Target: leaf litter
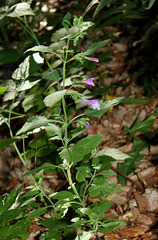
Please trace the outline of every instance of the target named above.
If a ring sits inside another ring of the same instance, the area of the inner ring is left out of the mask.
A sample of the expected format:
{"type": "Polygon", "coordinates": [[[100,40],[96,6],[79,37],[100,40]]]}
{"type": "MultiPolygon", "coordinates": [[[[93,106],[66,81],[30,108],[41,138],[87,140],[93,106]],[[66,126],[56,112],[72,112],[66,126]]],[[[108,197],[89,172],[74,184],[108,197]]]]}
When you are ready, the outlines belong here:
{"type": "MultiPolygon", "coordinates": [[[[135,162],[136,166],[135,170],[127,176],[127,185],[123,186],[118,182],[117,173],[109,179],[117,183],[123,192],[113,194],[106,199],[115,202],[109,211],[105,213],[104,220],[110,218],[124,220],[127,224],[123,228],[106,234],[100,233],[99,237],[106,240],[115,239],[120,239],[124,240],[129,239],[137,240],[142,239],[157,240],[157,231],[155,227],[157,222],[158,206],[158,194],[157,190],[158,174],[157,159],[158,161],[158,142],[152,142],[151,138],[151,145],[139,151],[143,155],[141,160],[135,162]],[[142,186],[138,191],[137,184],[142,186]]],[[[134,125],[138,118],[143,121],[156,112],[158,105],[158,98],[155,97],[143,103],[132,103],[132,101],[127,104],[120,104],[106,113],[100,118],[97,119],[90,116],[90,127],[87,131],[87,134],[103,134],[103,141],[99,148],[103,149],[107,147],[116,148],[125,153],[129,153],[133,152],[135,148],[133,139],[142,140],[145,136],[149,141],[151,135],[158,129],[158,118],[156,117],[153,124],[150,128],[148,133],[143,133],[140,131],[135,132],[133,138],[130,139],[128,131],[124,129],[125,126],[131,129],[134,125]]],[[[110,93],[112,97],[122,96],[129,99],[145,99],[144,89],[136,83],[134,74],[129,73],[129,70],[134,63],[135,58],[130,61],[128,52],[130,39],[127,37],[123,43],[119,33],[121,30],[116,27],[108,27],[113,29],[115,33],[118,33],[117,37],[118,43],[112,43],[112,41],[97,54],[109,51],[112,53],[112,60],[108,63],[102,63],[99,67],[92,71],[91,75],[101,75],[99,85],[114,85],[116,86],[110,93]],[[107,77],[103,77],[105,72],[107,77]]],[[[17,188],[21,183],[22,176],[26,171],[20,161],[12,155],[12,149],[9,147],[0,152],[0,193],[8,192],[17,188]]],[[[44,173],[43,187],[50,190],[61,189],[66,184],[63,179],[56,174],[48,174],[44,173]]],[[[32,223],[28,240],[36,239],[42,228],[32,223]]],[[[103,198],[93,198],[89,197],[88,200],[89,203],[99,202],[103,198]]],[[[92,35],[99,36],[103,31],[101,32],[91,32],[92,35]]],[[[120,160],[111,165],[116,168],[120,160]]],[[[97,239],[95,235],[91,235],[91,240],[97,239]]],[[[32,179],[28,178],[28,186],[32,179]]],[[[6,136],[0,136],[4,138],[6,136]]],[[[105,97],[103,93],[103,98],[105,97]]]]}

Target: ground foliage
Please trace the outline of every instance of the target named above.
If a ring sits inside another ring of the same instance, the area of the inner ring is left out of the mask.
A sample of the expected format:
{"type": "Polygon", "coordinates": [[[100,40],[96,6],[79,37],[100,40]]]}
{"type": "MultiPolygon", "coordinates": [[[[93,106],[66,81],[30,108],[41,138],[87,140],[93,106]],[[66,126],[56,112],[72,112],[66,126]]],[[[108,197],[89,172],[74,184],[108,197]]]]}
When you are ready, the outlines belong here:
{"type": "Polygon", "coordinates": [[[154,227],[156,220],[157,207],[155,203],[158,198],[156,190],[157,176],[157,168],[155,164],[158,152],[157,147],[157,73],[157,22],[156,1],[94,1],[86,1],[29,1],[13,6],[19,1],[4,1],[1,5],[0,21],[2,50],[0,51],[1,71],[1,137],[0,145],[2,160],[2,177],[0,205],[0,236],[4,239],[73,239],[156,239],[154,227]],[[96,96],[102,109],[87,109],[84,113],[88,116],[72,123],[65,141],[63,133],[65,126],[59,127],[62,115],[61,103],[66,96],[71,96],[66,98],[68,122],[82,113],[86,103],[80,100],[80,94],[89,99],[96,96]],[[71,58],[76,50],[74,57],[78,62],[67,64],[66,75],[63,69],[61,55],[67,40],[67,32],[70,27],[71,15],[75,13],[79,17],[83,14],[87,24],[83,25],[80,17],[74,23],[79,27],[72,38],[74,49],[69,51],[71,58]],[[90,86],[83,88],[82,81],[87,79],[94,75],[96,86],[95,90],[90,86]],[[21,164],[10,144],[15,148],[23,164],[21,164]],[[124,226],[124,220],[128,225],[116,232],[111,230],[124,226]],[[18,187],[22,181],[22,177],[28,180],[18,187]],[[66,180],[61,170],[68,173],[66,180]],[[68,89],[76,80],[74,88],[68,89]],[[92,61],[87,60],[88,56],[93,57],[92,61]],[[64,142],[69,145],[63,149],[64,142]],[[117,193],[121,188],[125,192],[117,193]],[[86,131],[88,120],[90,125],[86,131]],[[79,40],[79,49],[76,47],[79,40]],[[100,63],[96,62],[98,56],[100,63]],[[10,168],[6,167],[8,161],[10,168]],[[9,127],[8,131],[4,122],[9,127]],[[90,29],[86,35],[86,29],[90,29]],[[5,183],[7,178],[9,183],[5,183]],[[110,232],[108,236],[105,232],[110,232]],[[31,179],[33,175],[33,184],[31,179]]]}

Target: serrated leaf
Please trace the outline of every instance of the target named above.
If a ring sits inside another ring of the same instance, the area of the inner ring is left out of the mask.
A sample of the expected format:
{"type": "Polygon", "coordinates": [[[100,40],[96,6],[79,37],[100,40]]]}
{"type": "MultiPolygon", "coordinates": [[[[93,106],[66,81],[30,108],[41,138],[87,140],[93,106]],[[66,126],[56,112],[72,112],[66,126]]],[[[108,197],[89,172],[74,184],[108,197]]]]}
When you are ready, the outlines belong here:
{"type": "Polygon", "coordinates": [[[0,141],[0,150],[1,150],[6,147],[15,142],[20,139],[17,137],[14,137],[10,138],[4,139],[0,141]]]}
{"type": "Polygon", "coordinates": [[[42,45],[37,45],[39,46],[35,46],[31,48],[30,48],[24,52],[32,51],[39,52],[47,52],[56,54],[50,47],[42,45]]]}
{"type": "Polygon", "coordinates": [[[73,162],[77,162],[83,159],[83,157],[89,153],[93,150],[101,143],[103,136],[101,135],[89,135],[89,136],[79,141],[75,144],[69,148],[68,149],[64,149],[60,152],[60,156],[62,159],[66,159],[68,161],[73,162]]]}
{"type": "MultiPolygon", "coordinates": [[[[60,138],[62,138],[62,131],[60,127],[54,124],[48,124],[50,125],[45,128],[45,129],[49,137],[52,137],[56,135],[57,136],[60,138]]],[[[48,139],[51,140],[51,139],[52,138],[48,139]]]]}
{"type": "Polygon", "coordinates": [[[18,17],[28,15],[34,15],[34,14],[30,6],[31,5],[25,2],[21,3],[18,3],[14,5],[10,8],[8,12],[11,12],[6,15],[9,17],[18,17]]]}
{"type": "Polygon", "coordinates": [[[100,13],[98,12],[102,10],[104,6],[109,5],[107,4],[111,3],[111,0],[101,0],[94,13],[93,17],[94,17],[98,14],[96,13],[100,13]]]}
{"type": "Polygon", "coordinates": [[[19,87],[17,89],[18,92],[27,90],[31,88],[35,85],[40,81],[40,79],[32,82],[31,82],[28,80],[25,81],[21,83],[19,87]]]}
{"type": "Polygon", "coordinates": [[[112,219],[107,219],[109,220],[105,220],[102,224],[103,227],[101,227],[97,230],[100,232],[107,233],[105,232],[110,232],[114,230],[122,227],[126,225],[125,222],[121,221],[122,220],[112,219]]]}
{"type": "Polygon", "coordinates": [[[58,91],[51,94],[44,98],[44,102],[47,107],[52,107],[63,98],[67,91],[65,90],[60,90],[62,91],[58,91]]]}
{"type": "Polygon", "coordinates": [[[99,49],[105,46],[110,40],[110,39],[102,41],[92,44],[90,47],[89,46],[86,52],[84,52],[85,57],[86,56],[91,55],[97,51],[99,49]]]}
{"type": "Polygon", "coordinates": [[[26,57],[25,59],[13,73],[12,76],[13,79],[20,80],[25,80],[29,75],[29,70],[30,66],[29,59],[30,61],[30,56],[26,57]]]}
{"type": "Polygon", "coordinates": [[[0,95],[1,95],[5,92],[8,87],[0,87],[0,95]]]}
{"type": "Polygon", "coordinates": [[[89,240],[91,237],[91,233],[89,232],[83,232],[78,235],[77,236],[75,239],[76,240],[89,240]]]}
{"type": "Polygon", "coordinates": [[[32,130],[38,128],[45,126],[47,126],[50,121],[50,119],[49,121],[46,117],[42,116],[34,116],[30,118],[29,118],[25,124],[23,126],[17,133],[17,135],[27,133],[27,132],[32,130]]]}
{"type": "Polygon", "coordinates": [[[47,74],[43,75],[42,78],[49,80],[58,82],[59,80],[62,76],[62,68],[58,68],[52,71],[47,74]]]}
{"type": "Polygon", "coordinates": [[[103,200],[99,203],[94,203],[91,207],[91,217],[96,220],[101,220],[105,215],[106,211],[108,211],[112,206],[114,202],[112,202],[108,200],[103,200]]]}
{"type": "Polygon", "coordinates": [[[92,197],[99,197],[104,196],[104,197],[112,195],[112,193],[114,193],[122,191],[121,189],[117,187],[115,183],[106,179],[102,177],[100,177],[95,178],[88,190],[89,191],[89,195],[92,197]]]}
{"type": "Polygon", "coordinates": [[[91,171],[89,167],[85,166],[81,166],[76,168],[77,170],[76,178],[78,182],[82,182],[86,180],[85,179],[87,176],[89,172],[90,174],[90,170],[91,171]]]}
{"type": "Polygon", "coordinates": [[[116,160],[122,160],[130,158],[129,155],[126,154],[122,152],[117,149],[113,148],[106,148],[101,150],[95,155],[96,157],[103,156],[108,156],[114,158],[116,160]]]}

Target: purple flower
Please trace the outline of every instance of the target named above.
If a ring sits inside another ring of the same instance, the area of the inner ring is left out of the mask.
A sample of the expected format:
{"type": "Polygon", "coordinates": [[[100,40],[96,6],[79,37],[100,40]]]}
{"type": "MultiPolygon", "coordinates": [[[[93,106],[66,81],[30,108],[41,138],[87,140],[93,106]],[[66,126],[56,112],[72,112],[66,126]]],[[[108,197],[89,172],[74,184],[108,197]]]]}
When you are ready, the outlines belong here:
{"type": "Polygon", "coordinates": [[[87,129],[90,129],[90,126],[89,121],[86,126],[87,129]]]}
{"type": "Polygon", "coordinates": [[[85,102],[93,107],[93,109],[97,109],[100,110],[100,103],[99,105],[98,100],[88,100],[83,98],[81,99],[85,101],[85,102]]]}
{"type": "Polygon", "coordinates": [[[95,79],[93,78],[89,78],[89,79],[85,81],[83,81],[89,85],[94,86],[93,80],[95,79]]]}
{"type": "Polygon", "coordinates": [[[97,58],[85,57],[86,59],[90,61],[99,62],[99,59],[97,58]]]}

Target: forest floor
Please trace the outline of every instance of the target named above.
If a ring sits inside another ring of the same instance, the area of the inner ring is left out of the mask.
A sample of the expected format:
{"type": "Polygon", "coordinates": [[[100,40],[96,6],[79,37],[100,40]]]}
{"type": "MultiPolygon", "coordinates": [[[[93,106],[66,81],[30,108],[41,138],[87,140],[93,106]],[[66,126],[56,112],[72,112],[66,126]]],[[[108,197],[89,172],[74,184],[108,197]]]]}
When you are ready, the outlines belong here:
{"type": "MultiPolygon", "coordinates": [[[[134,143],[135,139],[142,140],[148,138],[149,146],[140,150],[142,158],[135,159],[135,169],[128,175],[124,176],[127,182],[127,186],[122,186],[118,180],[119,173],[116,169],[120,161],[112,162],[112,169],[115,175],[109,179],[113,181],[124,191],[113,194],[107,199],[115,202],[110,210],[105,213],[105,219],[112,218],[117,218],[126,222],[126,226],[121,229],[111,232],[99,235],[101,239],[111,240],[118,239],[126,240],[130,239],[137,240],[156,240],[158,235],[158,227],[156,227],[158,216],[158,193],[157,189],[158,177],[158,168],[157,164],[158,156],[158,140],[155,140],[155,132],[158,128],[158,118],[156,116],[153,124],[148,133],[140,132],[139,128],[134,132],[132,138],[125,127],[132,129],[138,119],[142,120],[142,123],[152,115],[156,113],[158,105],[158,97],[155,96],[149,99],[146,98],[144,87],[138,84],[135,75],[131,70],[137,56],[133,55],[133,58],[129,53],[129,49],[131,45],[130,37],[124,37],[122,31],[118,26],[110,27],[115,33],[116,38],[115,42],[111,41],[107,46],[103,48],[96,54],[99,59],[99,55],[110,51],[112,60],[107,63],[98,63],[96,69],[91,72],[91,76],[98,76],[98,86],[114,86],[114,88],[107,93],[103,93],[103,98],[109,100],[121,96],[127,99],[147,99],[147,101],[138,101],[139,103],[135,101],[124,102],[114,107],[100,118],[90,118],[90,129],[87,130],[87,134],[103,134],[103,140],[100,148],[116,148],[125,153],[129,153],[134,151],[135,147],[134,143]]],[[[9,192],[19,187],[23,180],[22,176],[26,171],[18,158],[12,155],[12,149],[9,147],[0,152],[0,193],[9,192]]],[[[43,183],[43,187],[52,190],[63,184],[63,180],[59,179],[58,175],[55,174],[50,177],[45,173],[43,183]]],[[[30,234],[28,240],[38,239],[38,235],[43,229],[39,226],[32,224],[30,234]]],[[[105,31],[110,29],[105,29],[97,32],[93,31],[89,33],[93,36],[102,37],[105,31]]],[[[100,201],[100,198],[88,198],[89,203],[100,201]]],[[[91,240],[95,240],[96,236],[92,236],[91,240]]],[[[30,159],[30,165],[32,164],[30,159]]]]}

